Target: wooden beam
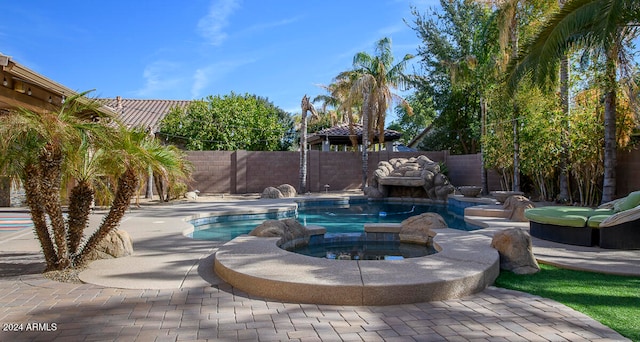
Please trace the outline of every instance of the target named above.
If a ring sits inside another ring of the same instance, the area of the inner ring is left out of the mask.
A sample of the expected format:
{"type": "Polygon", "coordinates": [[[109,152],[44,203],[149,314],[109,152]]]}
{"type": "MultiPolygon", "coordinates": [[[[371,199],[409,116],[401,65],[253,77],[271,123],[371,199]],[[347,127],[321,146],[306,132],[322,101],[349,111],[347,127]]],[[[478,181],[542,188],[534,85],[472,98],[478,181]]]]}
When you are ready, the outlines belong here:
{"type": "Polygon", "coordinates": [[[15,91],[13,89],[2,86],[0,86],[0,105],[5,108],[11,108],[13,109],[22,108],[30,110],[37,112],[43,112],[51,110],[55,110],[57,107],[45,101],[35,97],[15,91]]]}

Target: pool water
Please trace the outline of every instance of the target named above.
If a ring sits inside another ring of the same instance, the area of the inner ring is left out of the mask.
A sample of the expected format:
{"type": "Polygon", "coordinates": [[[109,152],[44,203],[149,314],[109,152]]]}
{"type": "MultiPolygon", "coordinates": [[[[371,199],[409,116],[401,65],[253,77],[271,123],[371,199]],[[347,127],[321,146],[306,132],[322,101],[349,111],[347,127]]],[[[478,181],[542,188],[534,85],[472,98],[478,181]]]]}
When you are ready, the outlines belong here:
{"type": "Polygon", "coordinates": [[[352,242],[340,241],[329,242],[320,244],[310,244],[306,246],[293,249],[292,252],[309,256],[329,259],[342,260],[397,260],[424,256],[436,253],[435,247],[431,246],[403,243],[396,241],[365,241],[352,242]]]}
{"type": "MultiPolygon", "coordinates": [[[[364,223],[399,223],[412,216],[428,212],[434,212],[440,214],[451,228],[470,231],[481,228],[464,222],[463,217],[452,212],[444,205],[430,205],[403,203],[369,202],[365,200],[339,204],[328,202],[301,203],[294,217],[304,225],[317,225],[326,228],[327,233],[364,233],[364,223]]],[[[262,214],[259,218],[236,220],[232,217],[225,221],[196,226],[191,238],[201,240],[229,241],[240,235],[248,233],[266,220],[280,218],[278,214],[268,215],[262,214]]]]}

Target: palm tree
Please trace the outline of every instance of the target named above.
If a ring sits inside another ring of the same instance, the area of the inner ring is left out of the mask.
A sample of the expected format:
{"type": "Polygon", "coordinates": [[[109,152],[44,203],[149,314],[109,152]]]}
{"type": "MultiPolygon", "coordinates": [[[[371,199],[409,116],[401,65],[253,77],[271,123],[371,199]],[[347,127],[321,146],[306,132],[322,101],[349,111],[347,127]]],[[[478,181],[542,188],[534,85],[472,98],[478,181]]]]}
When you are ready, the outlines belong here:
{"type": "Polygon", "coordinates": [[[558,61],[569,49],[580,48],[593,51],[605,58],[605,80],[603,88],[605,109],[604,118],[605,136],[604,159],[604,173],[602,203],[610,201],[615,197],[616,179],[615,173],[616,159],[616,109],[617,75],[619,64],[626,62],[624,43],[639,34],[640,4],[637,0],[573,0],[566,3],[560,11],[552,17],[526,48],[517,61],[513,64],[509,74],[509,83],[513,86],[526,75],[530,75],[537,84],[548,87],[557,78],[558,61]]]}
{"type": "Polygon", "coordinates": [[[300,184],[300,193],[306,193],[307,169],[307,114],[309,111],[312,113],[312,117],[317,117],[316,111],[305,93],[301,101],[301,122],[300,145],[300,172],[299,176],[300,184]]]}
{"type": "Polygon", "coordinates": [[[362,99],[362,123],[363,127],[362,136],[363,187],[363,189],[367,186],[368,168],[368,153],[369,137],[377,129],[380,143],[384,142],[385,119],[387,110],[394,100],[400,103],[411,116],[412,110],[408,102],[398,95],[392,92],[392,89],[407,88],[409,80],[408,76],[403,73],[407,64],[414,56],[407,53],[402,60],[394,65],[394,59],[391,49],[391,39],[384,38],[376,42],[375,55],[370,55],[365,52],[360,52],[355,55],[353,61],[354,70],[345,75],[354,80],[350,89],[351,98],[362,99]]]}
{"type": "Polygon", "coordinates": [[[355,109],[359,107],[360,103],[352,98],[350,98],[350,94],[354,79],[354,75],[350,70],[339,74],[329,86],[319,85],[329,94],[316,96],[312,101],[314,104],[318,102],[322,102],[321,112],[325,113],[332,112],[330,123],[333,125],[340,123],[349,123],[351,126],[359,120],[353,115],[355,109]],[[332,107],[332,111],[328,109],[332,107]]]}
{"type": "MultiPolygon", "coordinates": [[[[560,96],[563,115],[562,126],[562,136],[560,160],[559,192],[558,199],[561,202],[568,202],[570,198],[569,196],[568,157],[568,152],[569,148],[568,143],[569,117],[570,113],[569,100],[569,68],[568,53],[564,53],[560,60],[560,96]]],[[[566,0],[557,0],[560,8],[566,3],[566,0]]]]}
{"type": "Polygon", "coordinates": [[[148,177],[148,170],[151,169],[156,176],[170,183],[180,180],[185,180],[189,178],[191,171],[191,165],[184,160],[185,154],[174,146],[164,146],[144,129],[140,128],[126,128],[121,126],[119,130],[119,138],[114,142],[114,146],[109,150],[97,151],[101,165],[110,165],[104,170],[116,178],[116,187],[110,209],[97,230],[89,238],[82,249],[74,257],[74,265],[81,266],[85,264],[88,258],[98,245],[111,231],[115,230],[127,210],[136,191],[140,180],[148,177]]]}
{"type": "Polygon", "coordinates": [[[110,119],[108,115],[99,111],[100,104],[94,101],[85,101],[82,93],[68,99],[62,107],[38,113],[23,109],[17,110],[4,117],[0,129],[0,144],[4,153],[0,159],[0,172],[21,181],[24,187],[36,234],[41,244],[47,265],[48,270],[61,269],[71,266],[71,259],[67,241],[67,231],[65,221],[63,217],[60,197],[64,163],[77,152],[77,147],[83,139],[95,143],[106,142],[104,131],[109,129],[100,119],[110,119]]]}
{"type": "Polygon", "coordinates": [[[42,248],[48,271],[80,266],[86,261],[86,257],[107,234],[116,227],[125,212],[136,189],[136,184],[141,174],[146,174],[149,166],[156,172],[167,176],[180,175],[187,170],[180,154],[175,148],[162,146],[145,133],[119,128],[114,118],[100,111],[100,104],[80,95],[68,99],[62,107],[39,113],[26,110],[19,110],[6,115],[0,123],[0,147],[4,152],[0,157],[0,172],[22,182],[34,225],[34,230],[42,248]],[[111,176],[118,180],[111,209],[96,232],[83,245],[84,233],[99,178],[111,176]],[[70,190],[68,221],[63,218],[61,195],[65,183],[70,190]],[[73,183],[67,180],[74,177],[73,183]]]}

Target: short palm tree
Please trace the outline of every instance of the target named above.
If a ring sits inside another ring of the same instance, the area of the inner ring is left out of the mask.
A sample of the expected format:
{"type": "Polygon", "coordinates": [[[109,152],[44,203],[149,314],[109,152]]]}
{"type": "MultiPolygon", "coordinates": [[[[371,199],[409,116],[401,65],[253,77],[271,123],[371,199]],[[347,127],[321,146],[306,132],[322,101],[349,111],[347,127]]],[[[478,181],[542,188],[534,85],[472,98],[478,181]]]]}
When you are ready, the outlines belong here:
{"type": "Polygon", "coordinates": [[[119,125],[114,118],[99,110],[100,104],[85,98],[82,94],[68,99],[62,107],[39,113],[26,110],[18,110],[5,115],[0,123],[0,147],[4,152],[0,157],[0,173],[20,181],[24,187],[36,235],[41,245],[48,270],[59,270],[83,265],[97,244],[111,231],[116,228],[136,190],[136,185],[141,174],[146,174],[149,167],[168,178],[186,176],[189,171],[181,153],[175,148],[162,146],[145,132],[138,130],[129,130],[119,125]],[[111,209],[96,232],[85,243],[84,232],[87,226],[90,209],[99,179],[110,178],[117,180],[111,209]],[[68,219],[63,218],[61,195],[65,182],[70,190],[68,219]],[[62,182],[70,178],[74,181],[62,182]]]}
{"type": "Polygon", "coordinates": [[[4,152],[0,159],[0,172],[22,182],[24,187],[36,234],[41,244],[47,265],[49,270],[66,268],[72,264],[67,241],[67,230],[60,199],[62,178],[65,162],[77,152],[77,148],[83,140],[96,144],[106,143],[105,133],[110,129],[103,123],[111,118],[97,109],[101,106],[93,101],[82,100],[84,93],[68,99],[62,107],[40,113],[27,110],[17,110],[5,116],[0,126],[0,144],[4,152]]]}
{"type": "Polygon", "coordinates": [[[145,129],[137,128],[128,129],[121,125],[118,136],[110,150],[96,151],[101,160],[97,163],[108,166],[102,170],[115,179],[116,187],[110,209],[97,229],[88,239],[81,250],[74,255],[74,265],[80,266],[85,264],[88,258],[102,240],[111,232],[116,229],[129,206],[138,188],[139,181],[148,175],[148,169],[152,170],[154,175],[168,182],[173,182],[190,179],[191,167],[185,159],[185,154],[174,146],[170,145],[163,145],[156,139],[148,134],[145,129]]]}
{"type": "Polygon", "coordinates": [[[561,10],[554,15],[532,41],[528,45],[512,66],[509,75],[509,83],[514,87],[523,77],[531,76],[538,85],[547,86],[554,83],[558,74],[558,62],[569,49],[578,48],[587,50],[603,56],[606,61],[605,74],[606,79],[603,88],[605,109],[604,118],[605,136],[604,159],[604,176],[602,202],[609,202],[615,197],[616,179],[615,175],[616,159],[616,109],[617,75],[620,65],[626,61],[624,43],[638,36],[640,19],[640,2],[636,0],[571,0],[564,4],[561,10]]]}
{"type": "Polygon", "coordinates": [[[352,98],[362,99],[362,123],[363,127],[362,138],[363,188],[367,186],[369,137],[377,129],[380,143],[384,142],[385,119],[387,110],[394,100],[398,102],[405,107],[411,116],[412,110],[408,102],[398,95],[392,92],[393,89],[408,88],[409,78],[404,73],[407,64],[414,56],[407,53],[402,60],[394,65],[394,59],[391,49],[391,40],[386,37],[377,42],[374,56],[364,52],[360,52],[355,55],[353,61],[354,70],[350,72],[350,78],[354,80],[350,91],[352,98]]]}

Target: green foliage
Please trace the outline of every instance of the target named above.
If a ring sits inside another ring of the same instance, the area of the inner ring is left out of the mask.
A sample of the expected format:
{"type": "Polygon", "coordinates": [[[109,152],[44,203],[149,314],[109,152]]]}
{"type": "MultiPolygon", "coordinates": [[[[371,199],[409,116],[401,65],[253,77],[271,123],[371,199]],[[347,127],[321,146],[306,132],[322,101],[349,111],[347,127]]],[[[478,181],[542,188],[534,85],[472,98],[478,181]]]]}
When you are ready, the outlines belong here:
{"type": "Polygon", "coordinates": [[[404,134],[400,140],[405,145],[410,141],[416,137],[421,131],[431,123],[436,115],[436,113],[433,107],[433,101],[426,93],[422,92],[407,96],[406,99],[413,110],[413,115],[409,114],[405,107],[396,107],[397,121],[393,121],[388,127],[390,129],[396,130],[404,134]]]}
{"type": "Polygon", "coordinates": [[[604,152],[602,148],[604,144],[604,128],[602,124],[604,108],[599,100],[600,96],[597,90],[593,89],[589,91],[584,91],[576,97],[575,105],[572,110],[571,119],[572,124],[570,136],[570,171],[577,184],[578,195],[580,203],[587,205],[595,205],[599,202],[600,192],[597,186],[604,173],[603,162],[604,156],[604,152]]]}
{"type": "Polygon", "coordinates": [[[501,272],[495,283],[496,286],[529,293],[551,299],[564,304],[595,319],[625,336],[635,341],[640,341],[640,312],[640,278],[568,270],[546,265],[541,265],[541,271],[533,275],[519,275],[509,272],[501,272]]]}
{"type": "Polygon", "coordinates": [[[490,10],[476,2],[461,0],[449,1],[441,0],[441,10],[432,9],[430,15],[421,14],[414,8],[412,12],[414,16],[413,27],[423,42],[418,49],[424,74],[417,83],[417,92],[422,98],[432,99],[434,108],[438,109],[438,114],[433,123],[432,133],[424,139],[420,149],[446,149],[454,153],[476,153],[479,149],[481,112],[480,102],[483,94],[495,84],[493,67],[497,48],[495,27],[490,26],[490,10]]]}
{"type": "Polygon", "coordinates": [[[331,116],[326,114],[327,113],[319,113],[318,117],[313,117],[309,119],[308,120],[308,132],[309,134],[317,132],[324,129],[332,127],[332,120],[331,116]]]}
{"type": "Polygon", "coordinates": [[[233,93],[222,96],[210,96],[203,100],[192,101],[185,109],[173,108],[167,116],[161,122],[160,134],[170,142],[183,146],[189,150],[240,150],[264,151],[285,150],[293,143],[293,122],[289,115],[266,99],[253,95],[239,95],[233,93]]]}
{"type": "Polygon", "coordinates": [[[172,200],[182,198],[184,195],[188,190],[188,185],[181,181],[179,181],[169,185],[169,187],[168,192],[169,192],[168,196],[169,200],[172,200]]]}
{"type": "Polygon", "coordinates": [[[561,109],[555,97],[544,94],[536,88],[530,88],[517,93],[516,101],[519,105],[520,123],[519,137],[520,149],[520,171],[530,179],[533,184],[533,191],[540,200],[554,200],[558,190],[555,181],[560,159],[562,135],[562,120],[561,109]]]}
{"type": "Polygon", "coordinates": [[[368,140],[364,137],[373,137],[375,129],[383,141],[387,110],[391,105],[395,101],[405,108],[412,115],[412,109],[405,100],[393,92],[398,89],[406,89],[410,86],[409,82],[410,78],[404,73],[407,64],[414,56],[407,53],[400,61],[394,64],[394,59],[390,38],[386,37],[377,41],[374,55],[364,52],[358,52],[353,59],[353,70],[349,72],[352,82],[349,97],[349,107],[358,102],[362,101],[362,122],[368,134],[363,134],[363,144],[368,145],[368,140]]]}

